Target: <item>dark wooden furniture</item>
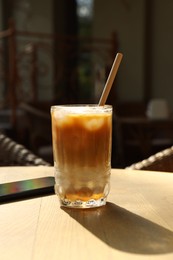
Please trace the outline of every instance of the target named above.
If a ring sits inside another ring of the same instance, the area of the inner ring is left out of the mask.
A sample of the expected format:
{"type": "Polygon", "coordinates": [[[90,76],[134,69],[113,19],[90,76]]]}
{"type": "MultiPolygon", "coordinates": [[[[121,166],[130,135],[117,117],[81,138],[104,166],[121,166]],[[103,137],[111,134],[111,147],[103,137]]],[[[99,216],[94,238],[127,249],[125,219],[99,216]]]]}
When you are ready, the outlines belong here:
{"type": "Polygon", "coordinates": [[[0,132],[0,166],[34,166],[45,165],[49,166],[50,164],[46,161],[44,160],[40,157],[36,155],[25,147],[25,146],[18,143],[13,140],[7,136],[3,133],[0,132]]]}
{"type": "Polygon", "coordinates": [[[38,103],[42,100],[59,103],[88,103],[93,102],[94,79],[96,78],[97,66],[101,66],[105,73],[109,72],[111,66],[117,51],[117,36],[114,32],[107,38],[80,37],[77,35],[39,33],[23,31],[17,31],[14,21],[9,21],[9,27],[5,30],[0,32],[0,82],[4,88],[3,92],[4,96],[0,102],[0,108],[10,108],[12,111],[12,121],[15,126],[16,120],[16,110],[21,102],[33,103],[38,103]]]}
{"type": "Polygon", "coordinates": [[[148,157],[153,154],[169,147],[173,144],[173,118],[156,120],[152,120],[145,117],[116,117],[116,123],[118,136],[117,140],[118,140],[119,151],[121,159],[125,167],[135,162],[140,161],[148,157]]]}
{"type": "Polygon", "coordinates": [[[50,163],[53,164],[52,139],[51,126],[51,119],[50,110],[51,104],[47,103],[38,103],[40,104],[34,103],[29,104],[25,103],[21,103],[19,107],[23,114],[23,134],[25,137],[24,139],[28,146],[34,153],[43,158],[50,163]]]}
{"type": "Polygon", "coordinates": [[[138,170],[157,171],[165,172],[173,172],[173,146],[170,147],[159,152],[139,162],[137,162],[128,167],[127,168],[127,169],[138,170]]]}

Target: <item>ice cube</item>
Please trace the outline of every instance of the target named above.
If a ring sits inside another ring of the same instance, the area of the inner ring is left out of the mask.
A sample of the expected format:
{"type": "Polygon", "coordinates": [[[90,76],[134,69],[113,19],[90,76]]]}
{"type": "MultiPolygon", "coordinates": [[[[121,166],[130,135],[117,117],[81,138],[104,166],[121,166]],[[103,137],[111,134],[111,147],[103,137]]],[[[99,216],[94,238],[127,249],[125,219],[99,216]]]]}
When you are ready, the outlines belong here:
{"type": "Polygon", "coordinates": [[[101,127],[102,127],[104,123],[104,119],[100,117],[101,118],[97,117],[99,118],[93,118],[86,121],[85,120],[85,124],[84,122],[86,128],[91,131],[93,130],[97,130],[101,127]]]}
{"type": "Polygon", "coordinates": [[[73,118],[71,116],[67,115],[63,115],[60,117],[56,118],[56,122],[57,126],[62,127],[69,126],[73,124],[73,118]]]}

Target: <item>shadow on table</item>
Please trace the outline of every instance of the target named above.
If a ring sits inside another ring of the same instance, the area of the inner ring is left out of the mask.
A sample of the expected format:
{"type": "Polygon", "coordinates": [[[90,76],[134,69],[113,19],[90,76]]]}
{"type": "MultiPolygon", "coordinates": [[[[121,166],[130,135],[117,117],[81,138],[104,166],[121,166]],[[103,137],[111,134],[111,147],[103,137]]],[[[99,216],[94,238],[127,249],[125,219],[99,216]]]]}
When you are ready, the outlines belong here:
{"type": "Polygon", "coordinates": [[[103,207],[90,209],[86,209],[82,210],[78,209],[62,208],[62,209],[83,226],[108,245],[115,249],[127,252],[139,254],[161,254],[173,252],[173,232],[154,223],[144,218],[122,208],[112,203],[107,203],[107,205],[103,207]]]}

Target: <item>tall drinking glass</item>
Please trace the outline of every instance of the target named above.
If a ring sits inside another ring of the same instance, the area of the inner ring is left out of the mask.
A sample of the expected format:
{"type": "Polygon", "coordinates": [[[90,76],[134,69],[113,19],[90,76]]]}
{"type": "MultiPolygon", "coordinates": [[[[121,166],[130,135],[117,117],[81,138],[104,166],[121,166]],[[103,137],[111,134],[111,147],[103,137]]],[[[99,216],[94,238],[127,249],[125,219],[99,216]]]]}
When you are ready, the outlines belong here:
{"type": "Polygon", "coordinates": [[[52,132],[55,177],[55,191],[59,197],[61,206],[80,208],[85,208],[98,207],[106,204],[106,201],[110,188],[111,158],[112,132],[112,106],[108,105],[103,106],[93,105],[59,105],[51,107],[52,132]]]}

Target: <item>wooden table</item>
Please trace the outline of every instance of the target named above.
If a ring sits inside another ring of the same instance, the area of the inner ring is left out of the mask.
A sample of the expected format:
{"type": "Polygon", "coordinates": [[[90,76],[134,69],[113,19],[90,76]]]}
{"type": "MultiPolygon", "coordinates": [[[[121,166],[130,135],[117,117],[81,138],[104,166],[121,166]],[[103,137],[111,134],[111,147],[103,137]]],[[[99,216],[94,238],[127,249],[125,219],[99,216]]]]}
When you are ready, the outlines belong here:
{"type": "MultiPolygon", "coordinates": [[[[173,259],[173,174],[169,173],[125,170],[113,169],[111,179],[111,191],[108,198],[108,202],[106,206],[99,208],[85,210],[60,208],[58,198],[54,195],[0,205],[0,259],[5,260],[9,259],[26,260],[28,259],[45,260],[59,259],[64,260],[79,260],[132,259],[173,259]]],[[[37,166],[39,167],[0,167],[0,183],[4,182],[53,175],[53,167],[37,166]]]]}

